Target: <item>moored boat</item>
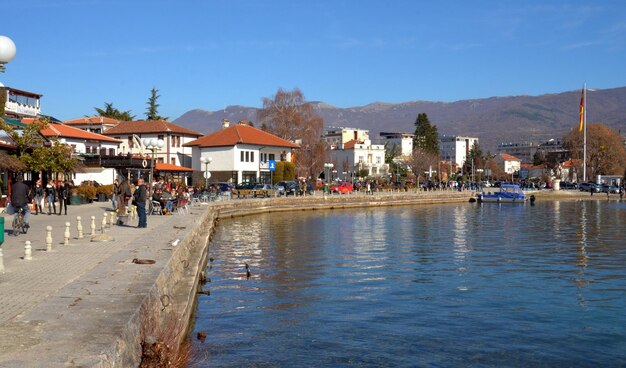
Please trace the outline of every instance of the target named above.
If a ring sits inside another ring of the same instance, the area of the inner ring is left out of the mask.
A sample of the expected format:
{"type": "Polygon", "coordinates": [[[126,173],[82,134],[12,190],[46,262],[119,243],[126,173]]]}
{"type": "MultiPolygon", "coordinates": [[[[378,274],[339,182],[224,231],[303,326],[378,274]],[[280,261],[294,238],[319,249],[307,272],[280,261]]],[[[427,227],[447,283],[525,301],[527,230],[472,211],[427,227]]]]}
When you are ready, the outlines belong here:
{"type": "Polygon", "coordinates": [[[491,193],[492,192],[486,193],[484,192],[478,195],[478,202],[495,203],[521,203],[525,202],[528,198],[523,192],[519,185],[513,184],[501,184],[499,192],[491,193]]]}

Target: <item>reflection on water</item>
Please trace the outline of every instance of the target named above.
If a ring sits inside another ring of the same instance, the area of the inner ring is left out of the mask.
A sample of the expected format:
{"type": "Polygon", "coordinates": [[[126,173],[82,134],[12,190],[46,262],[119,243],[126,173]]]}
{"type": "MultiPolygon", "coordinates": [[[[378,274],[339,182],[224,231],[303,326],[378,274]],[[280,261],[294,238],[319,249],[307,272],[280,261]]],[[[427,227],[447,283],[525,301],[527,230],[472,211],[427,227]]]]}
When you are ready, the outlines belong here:
{"type": "Polygon", "coordinates": [[[215,260],[209,272],[212,295],[199,300],[195,331],[207,331],[206,342],[193,341],[194,350],[208,353],[207,367],[372,366],[615,366],[626,365],[626,247],[625,243],[626,203],[602,202],[551,202],[526,205],[469,204],[271,214],[222,221],[209,250],[215,260]],[[246,280],[244,264],[250,264],[252,278],[246,280]]]}

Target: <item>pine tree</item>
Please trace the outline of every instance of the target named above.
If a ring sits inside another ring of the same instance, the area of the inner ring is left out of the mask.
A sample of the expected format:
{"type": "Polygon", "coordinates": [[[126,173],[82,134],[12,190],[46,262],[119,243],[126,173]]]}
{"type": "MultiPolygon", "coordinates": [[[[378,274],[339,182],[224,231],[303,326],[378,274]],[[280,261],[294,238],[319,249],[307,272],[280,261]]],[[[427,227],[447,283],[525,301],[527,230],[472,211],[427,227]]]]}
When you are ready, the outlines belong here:
{"type": "Polygon", "coordinates": [[[157,93],[160,91],[153,87],[151,91],[151,95],[147,103],[148,107],[146,111],[146,120],[167,120],[169,117],[163,117],[158,114],[158,108],[160,105],[156,102],[161,96],[157,93]]]}
{"type": "Polygon", "coordinates": [[[426,113],[419,113],[415,122],[415,128],[414,149],[418,148],[428,153],[438,156],[439,154],[439,139],[437,126],[431,124],[426,113]]]}

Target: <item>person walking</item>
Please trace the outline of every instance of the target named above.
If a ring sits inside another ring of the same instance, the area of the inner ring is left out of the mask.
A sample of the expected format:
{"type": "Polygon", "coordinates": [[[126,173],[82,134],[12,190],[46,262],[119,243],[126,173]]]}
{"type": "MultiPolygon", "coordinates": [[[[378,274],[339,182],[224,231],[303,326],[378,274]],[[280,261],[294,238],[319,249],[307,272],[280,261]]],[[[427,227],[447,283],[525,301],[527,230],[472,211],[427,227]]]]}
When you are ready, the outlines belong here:
{"type": "Polygon", "coordinates": [[[44,209],[43,210],[44,205],[45,191],[43,187],[42,188],[42,184],[41,180],[37,180],[35,188],[34,190],[35,200],[35,215],[38,215],[38,213],[43,213],[44,209]]]}
{"type": "Polygon", "coordinates": [[[139,220],[137,228],[146,228],[147,226],[146,203],[148,195],[146,186],[143,179],[139,178],[137,184],[133,197],[137,207],[137,212],[139,220]]]}
{"type": "Polygon", "coordinates": [[[62,182],[60,182],[58,190],[59,210],[59,211],[58,215],[62,215],[61,214],[64,208],[64,214],[67,215],[67,203],[69,191],[69,187],[66,183],[62,182]]]}
{"type": "Polygon", "coordinates": [[[53,180],[49,180],[47,185],[45,189],[45,194],[47,198],[48,204],[48,215],[51,215],[51,212],[55,214],[56,214],[56,203],[55,205],[56,197],[56,190],[52,181],[53,180]]]}

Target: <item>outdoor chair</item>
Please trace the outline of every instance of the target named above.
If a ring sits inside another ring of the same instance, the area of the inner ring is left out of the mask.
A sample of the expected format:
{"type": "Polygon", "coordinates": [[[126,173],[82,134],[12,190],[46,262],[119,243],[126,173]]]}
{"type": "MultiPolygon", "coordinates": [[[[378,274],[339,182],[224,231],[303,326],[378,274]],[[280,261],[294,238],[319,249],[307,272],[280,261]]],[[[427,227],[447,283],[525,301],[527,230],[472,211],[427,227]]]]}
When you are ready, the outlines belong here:
{"type": "Polygon", "coordinates": [[[150,214],[156,214],[163,215],[163,214],[162,208],[160,202],[156,201],[151,201],[151,209],[150,214]]]}

